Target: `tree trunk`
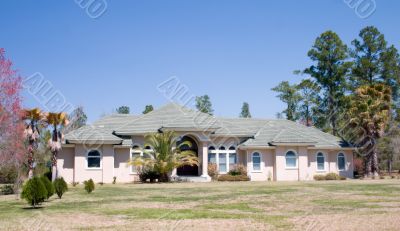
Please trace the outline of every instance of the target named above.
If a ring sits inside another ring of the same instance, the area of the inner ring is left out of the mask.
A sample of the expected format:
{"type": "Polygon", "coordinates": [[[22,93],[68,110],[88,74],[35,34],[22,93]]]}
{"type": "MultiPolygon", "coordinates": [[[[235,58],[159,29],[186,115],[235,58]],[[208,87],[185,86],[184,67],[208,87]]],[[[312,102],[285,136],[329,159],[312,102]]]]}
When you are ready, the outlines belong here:
{"type": "Polygon", "coordinates": [[[391,159],[389,159],[388,162],[388,170],[390,177],[392,174],[392,169],[393,163],[392,165],[393,160],[391,159]]]}
{"type": "Polygon", "coordinates": [[[368,154],[365,158],[365,177],[367,178],[371,177],[372,167],[371,154],[368,154]]]}
{"type": "Polygon", "coordinates": [[[374,150],[372,154],[372,172],[374,177],[378,177],[379,175],[379,167],[378,158],[378,154],[376,150],[374,150]]]}
{"type": "Polygon", "coordinates": [[[52,182],[53,182],[57,179],[58,175],[57,168],[57,151],[55,151],[54,153],[53,151],[52,162],[52,182]]]}
{"type": "Polygon", "coordinates": [[[336,123],[337,123],[337,118],[335,108],[335,103],[334,98],[332,93],[330,93],[328,99],[329,116],[330,120],[330,124],[332,128],[332,133],[335,137],[336,136],[338,135],[336,123]]]}

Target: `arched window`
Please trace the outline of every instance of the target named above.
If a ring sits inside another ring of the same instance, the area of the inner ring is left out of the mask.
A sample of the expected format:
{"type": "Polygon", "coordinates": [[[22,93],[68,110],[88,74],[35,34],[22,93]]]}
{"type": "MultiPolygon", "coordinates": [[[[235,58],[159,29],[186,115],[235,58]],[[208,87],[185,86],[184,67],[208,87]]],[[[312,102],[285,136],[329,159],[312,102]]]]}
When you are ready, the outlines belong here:
{"type": "Polygon", "coordinates": [[[88,152],[87,157],[87,168],[101,168],[101,155],[99,151],[95,150],[92,150],[88,152]]]}
{"type": "MultiPolygon", "coordinates": [[[[132,147],[131,154],[131,160],[133,160],[138,157],[143,156],[143,153],[141,149],[138,145],[136,145],[132,147]]],[[[131,173],[137,173],[137,171],[136,167],[132,165],[131,168],[131,173]]]]}
{"type": "Polygon", "coordinates": [[[217,163],[216,156],[216,152],[217,154],[215,147],[211,146],[208,150],[209,150],[208,155],[208,163],[216,164],[217,163]]]}
{"type": "Polygon", "coordinates": [[[254,171],[260,171],[261,169],[261,157],[260,153],[256,152],[252,154],[253,172],[254,171]]]}
{"type": "Polygon", "coordinates": [[[219,148],[219,152],[218,156],[219,160],[219,171],[222,173],[226,173],[227,171],[227,157],[226,148],[222,146],[222,147],[219,148]]]}
{"type": "Polygon", "coordinates": [[[233,146],[232,145],[229,149],[228,153],[229,155],[229,170],[235,169],[237,164],[237,157],[236,148],[233,146]]]}
{"type": "Polygon", "coordinates": [[[319,152],[317,155],[317,170],[320,171],[324,171],[325,169],[325,157],[323,153],[319,152]]]}
{"type": "Polygon", "coordinates": [[[293,151],[288,151],[285,156],[286,162],[286,168],[296,168],[297,166],[297,156],[295,152],[293,151]]]}
{"type": "Polygon", "coordinates": [[[338,170],[343,171],[344,171],[346,167],[346,163],[345,156],[343,153],[339,153],[338,156],[337,160],[338,164],[338,170]]]}

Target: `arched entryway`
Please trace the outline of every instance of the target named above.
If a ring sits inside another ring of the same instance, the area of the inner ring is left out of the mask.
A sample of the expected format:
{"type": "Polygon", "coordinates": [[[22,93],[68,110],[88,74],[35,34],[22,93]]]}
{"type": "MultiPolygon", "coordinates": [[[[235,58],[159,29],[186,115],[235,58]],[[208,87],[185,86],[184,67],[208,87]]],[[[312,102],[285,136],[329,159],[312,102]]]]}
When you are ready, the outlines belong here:
{"type": "MultiPolygon", "coordinates": [[[[177,146],[179,146],[183,143],[185,142],[189,142],[193,145],[183,145],[180,147],[181,151],[185,151],[189,150],[197,154],[196,155],[198,158],[198,146],[196,141],[192,138],[188,136],[184,136],[177,142],[177,146]]],[[[184,166],[182,167],[177,169],[177,175],[180,176],[198,176],[199,174],[199,167],[197,166],[184,166]]]]}

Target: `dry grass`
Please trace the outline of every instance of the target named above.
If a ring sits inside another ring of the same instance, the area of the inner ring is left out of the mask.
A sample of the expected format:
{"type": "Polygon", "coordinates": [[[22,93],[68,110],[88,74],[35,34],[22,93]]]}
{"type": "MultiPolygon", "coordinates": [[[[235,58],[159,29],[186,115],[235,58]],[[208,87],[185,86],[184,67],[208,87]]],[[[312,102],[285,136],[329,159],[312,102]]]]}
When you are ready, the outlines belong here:
{"type": "Polygon", "coordinates": [[[26,209],[27,204],[13,196],[0,196],[0,230],[185,230],[322,230],[397,230],[400,225],[400,180],[378,180],[374,181],[356,181],[292,183],[275,183],[259,182],[192,184],[191,183],[143,185],[96,185],[96,192],[87,195],[81,186],[71,187],[69,192],[60,200],[53,197],[39,209],[26,209]]]}

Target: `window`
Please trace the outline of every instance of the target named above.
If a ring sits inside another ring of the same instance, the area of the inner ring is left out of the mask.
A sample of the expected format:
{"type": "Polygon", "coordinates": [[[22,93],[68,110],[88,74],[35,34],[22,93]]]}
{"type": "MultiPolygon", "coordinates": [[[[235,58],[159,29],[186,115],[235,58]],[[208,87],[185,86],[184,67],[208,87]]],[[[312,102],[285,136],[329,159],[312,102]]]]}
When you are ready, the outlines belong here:
{"type": "Polygon", "coordinates": [[[297,166],[297,156],[295,152],[293,151],[288,151],[286,154],[285,159],[286,157],[286,168],[296,168],[297,166]]]}
{"type": "Polygon", "coordinates": [[[257,153],[253,153],[252,156],[253,167],[253,171],[260,171],[261,169],[261,157],[260,153],[256,152],[257,153]]]}
{"type": "MultiPolygon", "coordinates": [[[[141,150],[139,146],[135,146],[132,148],[131,155],[131,159],[133,160],[138,157],[143,156],[143,152],[141,150]]],[[[133,166],[132,164],[131,169],[131,173],[137,173],[137,171],[136,166],[133,166]]]]}
{"type": "Polygon", "coordinates": [[[87,168],[101,168],[101,156],[100,152],[96,150],[91,150],[87,155],[87,168]]]}
{"type": "Polygon", "coordinates": [[[215,147],[211,147],[213,146],[209,147],[208,160],[209,163],[217,164],[216,155],[217,152],[216,151],[215,147]]]}
{"type": "Polygon", "coordinates": [[[339,153],[338,156],[338,170],[343,171],[345,170],[346,161],[345,160],[345,155],[343,153],[339,153]]]}
{"type": "Polygon", "coordinates": [[[224,146],[219,147],[221,148],[216,149],[214,146],[210,146],[208,149],[208,161],[209,163],[213,163],[217,165],[219,173],[225,174],[236,166],[238,159],[236,151],[236,147],[232,146],[227,150],[224,146]]]}
{"type": "Polygon", "coordinates": [[[318,153],[317,156],[317,170],[320,171],[324,171],[325,169],[325,157],[323,153],[318,153]]]}
{"type": "Polygon", "coordinates": [[[230,147],[229,150],[229,170],[231,170],[235,168],[237,164],[237,159],[236,148],[234,147],[230,147]]]}
{"type": "Polygon", "coordinates": [[[224,153],[220,153],[219,156],[219,171],[222,172],[227,172],[227,165],[226,154],[224,153]]]}

